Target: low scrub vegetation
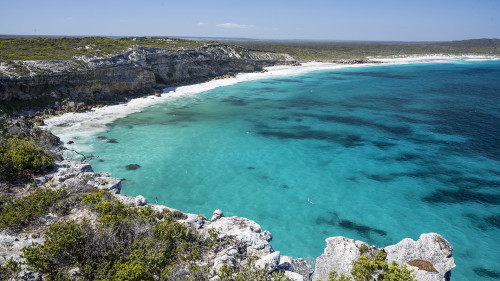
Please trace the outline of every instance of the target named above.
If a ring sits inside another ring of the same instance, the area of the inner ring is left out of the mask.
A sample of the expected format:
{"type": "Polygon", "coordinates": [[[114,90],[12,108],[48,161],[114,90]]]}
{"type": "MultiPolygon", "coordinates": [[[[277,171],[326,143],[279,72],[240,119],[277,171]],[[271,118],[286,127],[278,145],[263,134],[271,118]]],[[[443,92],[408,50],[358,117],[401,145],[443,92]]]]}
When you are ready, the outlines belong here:
{"type": "Polygon", "coordinates": [[[114,39],[105,37],[87,37],[39,38],[0,38],[0,61],[21,60],[74,60],[79,56],[85,55],[94,56],[102,56],[121,52],[126,49],[135,46],[159,47],[169,49],[192,49],[203,46],[206,42],[195,41],[162,37],[158,37],[144,38],[137,40],[131,37],[114,39]]]}
{"type": "Polygon", "coordinates": [[[24,256],[28,265],[34,269],[54,279],[64,276],[68,277],[67,272],[72,269],[77,269],[78,275],[85,280],[170,280],[177,276],[184,274],[193,280],[206,275],[207,269],[196,265],[195,261],[207,250],[210,242],[172,219],[169,212],[162,213],[154,211],[149,207],[137,208],[130,208],[113,198],[109,191],[91,191],[82,202],[98,215],[98,222],[95,226],[89,221],[77,222],[72,220],[53,224],[45,233],[45,243],[32,245],[23,249],[24,256]]]}
{"type": "Polygon", "coordinates": [[[0,140],[0,179],[11,180],[18,177],[22,177],[26,178],[34,174],[38,174],[53,166],[54,161],[54,157],[32,143],[29,138],[13,135],[9,135],[5,134],[0,140]]]}
{"type": "Polygon", "coordinates": [[[28,195],[20,198],[16,198],[0,197],[0,227],[9,227],[27,224],[41,216],[47,214],[53,207],[57,203],[67,197],[67,192],[61,189],[55,190],[37,188],[28,195]]]}
{"type": "Polygon", "coordinates": [[[424,43],[414,42],[336,42],[290,41],[236,41],[231,43],[237,44],[257,53],[267,52],[282,53],[286,53],[301,61],[332,61],[356,59],[361,59],[383,57],[393,57],[415,55],[478,55],[489,55],[500,56],[500,40],[486,39],[479,40],[471,40],[448,42],[428,42],[424,43]]]}
{"type": "MultiPolygon", "coordinates": [[[[216,273],[211,272],[208,254],[218,240],[216,232],[210,230],[208,238],[203,237],[174,220],[175,214],[168,211],[158,212],[148,206],[139,208],[127,207],[113,197],[108,191],[93,190],[84,195],[81,205],[86,207],[97,215],[97,221],[83,220],[63,220],[49,226],[44,235],[45,240],[43,244],[35,243],[22,249],[25,264],[33,270],[41,273],[49,280],[209,280],[215,273],[221,281],[241,281],[245,280],[280,281],[290,280],[280,272],[268,274],[254,266],[255,258],[251,258],[244,266],[233,268],[225,265],[216,273]]],[[[41,214],[46,212],[48,206],[57,206],[61,200],[68,200],[66,194],[62,191],[37,190],[26,197],[17,200],[18,209],[40,198],[45,202],[40,210],[32,213],[41,214]]],[[[0,267],[0,276],[7,277],[17,276],[21,268],[21,263],[10,260],[0,267]]],[[[2,217],[12,216],[13,209],[1,208],[2,217]]]]}

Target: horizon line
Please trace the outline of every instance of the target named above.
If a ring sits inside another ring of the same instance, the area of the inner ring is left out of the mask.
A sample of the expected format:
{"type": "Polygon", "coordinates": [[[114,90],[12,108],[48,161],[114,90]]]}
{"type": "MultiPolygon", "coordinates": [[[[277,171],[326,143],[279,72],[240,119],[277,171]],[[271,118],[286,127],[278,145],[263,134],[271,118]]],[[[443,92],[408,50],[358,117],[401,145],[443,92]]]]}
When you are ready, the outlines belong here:
{"type": "Polygon", "coordinates": [[[367,39],[369,40],[361,39],[280,39],[258,38],[236,37],[225,37],[203,36],[181,36],[173,35],[169,36],[163,35],[147,35],[149,36],[141,35],[62,35],[46,34],[42,35],[36,34],[0,34],[0,38],[9,38],[24,37],[28,38],[45,37],[54,37],[58,38],[71,37],[75,38],[94,37],[105,37],[113,39],[118,38],[141,37],[157,37],[185,39],[197,39],[201,41],[209,40],[222,41],[232,41],[232,42],[240,40],[251,41],[280,41],[284,42],[291,41],[325,42],[399,42],[422,43],[451,42],[457,41],[480,40],[500,40],[499,38],[473,38],[465,39],[443,40],[383,40],[367,39]]]}

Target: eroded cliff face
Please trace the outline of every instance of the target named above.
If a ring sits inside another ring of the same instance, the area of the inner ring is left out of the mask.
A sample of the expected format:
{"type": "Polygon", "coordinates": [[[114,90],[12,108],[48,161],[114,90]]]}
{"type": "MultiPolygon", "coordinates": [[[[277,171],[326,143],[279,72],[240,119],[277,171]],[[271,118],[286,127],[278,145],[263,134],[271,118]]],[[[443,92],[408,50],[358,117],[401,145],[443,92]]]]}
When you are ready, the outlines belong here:
{"type": "Polygon", "coordinates": [[[232,48],[226,45],[207,45],[194,50],[170,50],[148,47],[137,47],[126,51],[122,54],[103,58],[91,58],[81,57],[79,63],[72,61],[32,61],[22,62],[25,67],[31,71],[30,75],[20,76],[14,74],[4,65],[3,73],[8,75],[0,76],[0,101],[16,101],[49,98],[55,101],[66,99],[87,104],[102,104],[123,101],[127,98],[151,94],[157,88],[202,82],[229,73],[261,71],[263,67],[279,64],[296,64],[295,60],[291,56],[280,54],[269,54],[265,56],[259,56],[242,49],[232,48]]]}

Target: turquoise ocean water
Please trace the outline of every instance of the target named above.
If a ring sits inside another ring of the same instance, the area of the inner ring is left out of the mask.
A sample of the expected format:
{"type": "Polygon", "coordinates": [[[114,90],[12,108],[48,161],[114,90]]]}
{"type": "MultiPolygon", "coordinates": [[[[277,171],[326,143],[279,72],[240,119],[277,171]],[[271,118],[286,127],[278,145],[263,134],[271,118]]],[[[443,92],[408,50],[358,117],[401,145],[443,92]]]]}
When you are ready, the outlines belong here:
{"type": "Polygon", "coordinates": [[[91,163],[96,171],[110,171],[112,176],[125,179],[121,193],[129,195],[143,195],[151,202],[156,202],[187,212],[203,214],[209,218],[215,209],[221,209],[226,216],[243,216],[254,220],[273,234],[273,247],[286,255],[306,258],[322,255],[326,237],[343,235],[379,246],[394,244],[406,237],[417,239],[421,233],[434,232],[442,234],[455,248],[453,254],[457,267],[452,270],[452,280],[500,280],[500,61],[453,61],[455,62],[371,66],[317,71],[294,76],[244,82],[159,104],[113,122],[105,132],[84,139],[93,154],[100,157],[91,163]],[[128,164],[140,164],[137,170],[126,170],[128,164]]]}

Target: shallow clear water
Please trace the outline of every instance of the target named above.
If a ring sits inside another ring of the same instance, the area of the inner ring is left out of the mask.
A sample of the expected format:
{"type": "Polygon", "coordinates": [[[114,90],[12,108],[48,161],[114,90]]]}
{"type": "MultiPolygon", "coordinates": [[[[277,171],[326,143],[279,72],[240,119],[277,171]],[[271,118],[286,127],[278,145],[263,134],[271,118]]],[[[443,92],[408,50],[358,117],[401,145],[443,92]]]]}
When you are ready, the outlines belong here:
{"type": "Polygon", "coordinates": [[[215,89],[195,96],[176,99],[115,121],[100,137],[80,138],[99,159],[92,163],[95,170],[111,172],[112,176],[125,179],[122,194],[143,195],[151,202],[156,202],[188,212],[200,213],[210,217],[214,209],[221,208],[226,216],[238,215],[250,218],[274,234],[273,247],[286,255],[308,258],[322,254],[327,237],[340,235],[365,241],[378,246],[393,244],[406,237],[417,239],[421,233],[434,232],[441,234],[456,247],[453,253],[457,266],[452,272],[453,280],[494,280],[500,278],[500,89],[500,61],[458,61],[453,63],[390,65],[318,71],[291,77],[252,81],[215,89]],[[141,165],[138,170],[126,170],[128,164],[141,165]]]}

